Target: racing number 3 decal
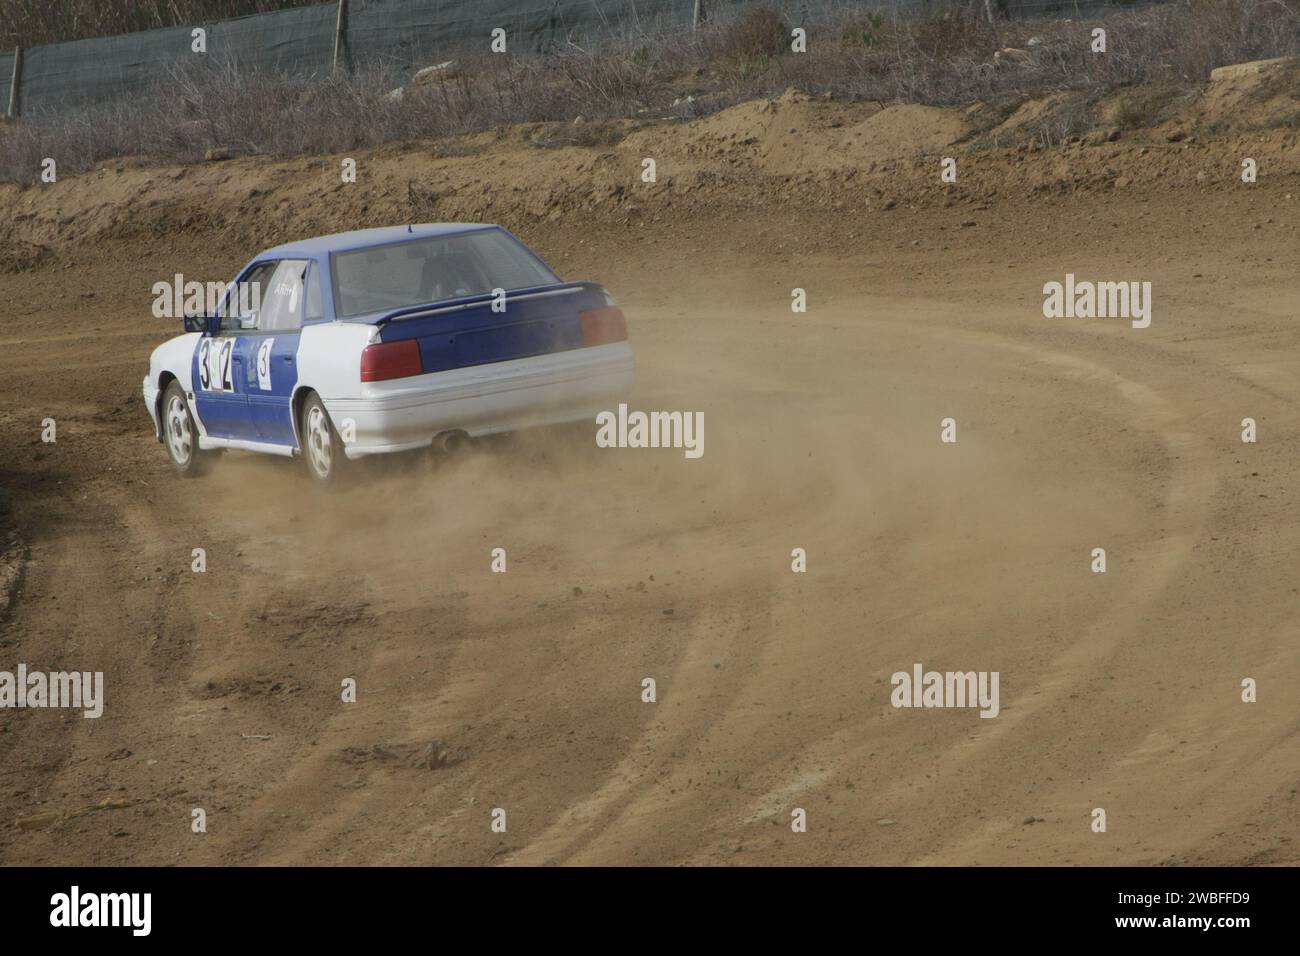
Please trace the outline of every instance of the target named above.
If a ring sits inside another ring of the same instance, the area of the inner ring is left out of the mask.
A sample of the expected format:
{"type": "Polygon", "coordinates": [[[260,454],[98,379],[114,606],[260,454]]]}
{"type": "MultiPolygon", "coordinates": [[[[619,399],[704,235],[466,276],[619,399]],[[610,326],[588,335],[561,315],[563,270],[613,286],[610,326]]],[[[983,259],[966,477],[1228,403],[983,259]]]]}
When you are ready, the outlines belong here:
{"type": "Polygon", "coordinates": [[[231,362],[235,341],[229,338],[216,342],[205,338],[200,345],[198,361],[201,387],[205,390],[220,391],[229,391],[233,389],[231,362]]]}
{"type": "MultiPolygon", "coordinates": [[[[235,339],[213,340],[204,339],[200,344],[198,360],[201,389],[209,391],[229,391],[233,390],[232,369],[232,357],[235,345],[235,339]]],[[[257,354],[258,388],[269,392],[272,388],[271,361],[274,337],[261,341],[257,354]]]]}

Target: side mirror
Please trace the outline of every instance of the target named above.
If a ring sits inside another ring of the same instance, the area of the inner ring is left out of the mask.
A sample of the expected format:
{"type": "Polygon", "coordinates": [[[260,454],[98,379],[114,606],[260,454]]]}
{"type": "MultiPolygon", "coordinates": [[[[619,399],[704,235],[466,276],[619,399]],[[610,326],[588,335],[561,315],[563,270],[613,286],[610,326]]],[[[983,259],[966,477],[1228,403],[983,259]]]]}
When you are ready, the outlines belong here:
{"type": "Polygon", "coordinates": [[[214,335],[220,331],[220,316],[215,314],[199,315],[192,315],[186,314],[183,319],[183,327],[186,332],[196,332],[214,335]]]}

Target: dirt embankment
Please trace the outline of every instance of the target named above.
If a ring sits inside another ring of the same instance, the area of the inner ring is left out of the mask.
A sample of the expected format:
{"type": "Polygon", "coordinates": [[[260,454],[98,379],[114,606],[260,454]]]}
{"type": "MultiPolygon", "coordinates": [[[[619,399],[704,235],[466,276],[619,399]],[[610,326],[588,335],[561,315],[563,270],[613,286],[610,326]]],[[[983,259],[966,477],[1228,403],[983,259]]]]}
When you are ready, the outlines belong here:
{"type": "Polygon", "coordinates": [[[538,148],[555,129],[513,129],[452,144],[415,144],[358,154],[358,182],[340,182],[340,156],[280,163],[241,160],[181,168],[119,163],[44,188],[0,188],[0,229],[15,246],[0,265],[0,475],[32,557],[0,636],[5,662],[105,672],[107,709],[99,721],[48,711],[0,712],[0,824],[3,863],[1298,863],[1297,593],[1288,556],[1300,549],[1297,294],[1300,149],[1270,69],[1244,69],[1151,127],[1040,148],[1056,104],[958,111],[829,102],[794,93],[687,124],[634,125],[610,148],[538,148]],[[200,482],[178,482],[150,433],[138,391],[149,350],[176,328],[149,315],[150,285],[173,275],[224,280],[258,248],[297,237],[404,220],[495,220],[517,231],[568,276],[603,280],[627,310],[639,362],[635,406],[705,412],[706,456],[594,450],[588,433],[526,436],[427,473],[404,468],[336,496],[317,495],[292,463],[229,454],[200,482]],[[1154,283],[1152,326],[1042,317],[1042,285],[1065,275],[1154,283]],[[999,670],[1001,715],[892,708],[890,676],[919,662],[939,670],[999,670]],[[489,572],[491,548],[508,548],[509,573],[489,572]],[[1260,423],[1259,443],[1240,441],[1243,417],[1260,423]],[[957,444],[938,442],[943,418],[957,420],[957,444]],[[1107,548],[1110,570],[1091,573],[1092,548],[1107,548]],[[1259,703],[1241,703],[1242,679],[1258,681],[1259,703]],[[790,573],[793,548],[807,550],[809,572],[790,573]],[[340,702],[342,679],[357,679],[358,703],[340,702]],[[58,421],[58,442],[40,442],[42,418],[58,421]],[[958,159],[957,182],[940,180],[942,157],[958,159]],[[791,289],[808,292],[808,313],[791,313],[791,289]],[[790,831],[792,809],[808,811],[808,833],[790,831]],[[1241,182],[1242,159],[1257,160],[1258,183],[1241,182]],[[489,828],[496,807],[509,813],[506,833],[489,828]],[[193,548],[205,548],[208,571],[191,571],[193,548]],[[656,160],[657,183],[642,183],[643,159],[656,160]],[[1108,812],[1108,833],[1091,830],[1096,807],[1108,812]],[[193,832],[193,809],[207,811],[208,833],[193,832]],[[644,678],[657,680],[657,702],[641,700],[644,678]]]}
{"type": "Polygon", "coordinates": [[[616,234],[651,222],[665,229],[724,213],[780,206],[822,216],[820,247],[831,248],[860,222],[888,226],[875,213],[899,208],[974,207],[993,201],[1043,198],[1085,190],[1121,190],[1138,203],[1153,190],[1182,189],[1215,193],[1240,180],[1243,159],[1252,158],[1269,181],[1280,182],[1300,171],[1300,59],[1244,64],[1217,70],[1201,96],[1190,99],[1152,88],[1129,89],[1099,102],[1085,102],[1082,94],[994,106],[978,103],[964,110],[829,101],[792,90],[777,99],[745,103],[704,119],[685,123],[615,123],[622,139],[608,148],[538,146],[562,141],[553,125],[514,128],[431,146],[397,145],[359,154],[357,182],[342,182],[340,155],[275,163],[254,159],[160,168],[141,160],[107,163],[95,172],[43,187],[0,186],[0,226],[7,238],[0,252],[0,268],[19,270],[40,264],[54,249],[83,253],[89,243],[115,239],[171,243],[191,236],[245,250],[277,242],[284,237],[404,221],[499,220],[519,228],[561,225],[616,234]],[[1102,128],[1083,139],[1060,135],[1063,114],[1085,108],[1102,118],[1102,128]],[[958,188],[938,188],[944,157],[957,159],[958,188]],[[656,182],[643,181],[644,160],[655,160],[656,182]]]}

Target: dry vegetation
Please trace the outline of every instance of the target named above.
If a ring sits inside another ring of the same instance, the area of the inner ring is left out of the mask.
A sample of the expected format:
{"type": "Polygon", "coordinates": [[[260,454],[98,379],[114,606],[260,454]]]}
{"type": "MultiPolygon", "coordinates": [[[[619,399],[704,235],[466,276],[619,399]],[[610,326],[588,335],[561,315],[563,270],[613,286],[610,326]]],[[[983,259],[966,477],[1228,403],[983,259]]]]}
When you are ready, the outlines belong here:
{"type": "MultiPolygon", "coordinates": [[[[50,249],[45,246],[24,241],[12,236],[0,236],[0,274],[26,272],[38,267],[43,263],[50,253],[50,249]]],[[[0,547],[0,553],[4,548],[0,547]]],[[[0,602],[1,608],[4,602],[0,602]]]]}
{"type": "Polygon", "coordinates": [[[108,0],[0,0],[0,48],[22,47],[100,36],[104,36],[193,23],[199,23],[305,5],[303,0],[131,0],[127,3],[108,0]]]}
{"type": "Polygon", "coordinates": [[[117,156],[144,156],[166,161],[195,161],[213,147],[281,157],[335,152],[389,142],[448,137],[515,123],[548,124],[534,140],[541,146],[575,143],[593,145],[616,139],[622,126],[609,121],[698,116],[792,87],[844,99],[956,106],[981,101],[1005,112],[1027,98],[1069,93],[1068,107],[1055,114],[1044,140],[1084,134],[1095,121],[1089,105],[1121,88],[1149,85],[1152,93],[1129,97],[1120,124],[1129,129],[1158,121],[1163,108],[1200,88],[1213,68],[1231,63],[1300,53],[1300,0],[1179,0],[1163,5],[1111,13],[1095,20],[1035,19],[987,22],[981,4],[957,4],[950,12],[908,18],[865,12],[859,5],[828,6],[807,26],[810,48],[803,55],[789,52],[789,23],[774,9],[758,5],[697,32],[626,32],[586,47],[571,43],[542,54],[495,56],[478,49],[447,52],[455,65],[425,83],[395,91],[407,77],[361,64],[348,78],[295,77],[250,73],[229,64],[177,67],[161,80],[155,95],[41,115],[0,127],[0,181],[34,181],[43,157],[57,156],[61,173],[77,171],[117,156]],[[1106,26],[1109,50],[1104,56],[1089,51],[1090,29],[1106,26]]]}

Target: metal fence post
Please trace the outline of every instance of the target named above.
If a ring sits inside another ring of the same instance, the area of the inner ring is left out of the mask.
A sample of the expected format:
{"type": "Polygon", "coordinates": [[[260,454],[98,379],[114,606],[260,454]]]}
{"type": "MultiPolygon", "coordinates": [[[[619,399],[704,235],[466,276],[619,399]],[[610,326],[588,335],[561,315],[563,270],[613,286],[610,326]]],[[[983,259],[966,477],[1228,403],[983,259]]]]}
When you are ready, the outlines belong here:
{"type": "Polygon", "coordinates": [[[16,119],[19,115],[21,106],[20,95],[20,87],[22,68],[22,46],[16,46],[14,52],[14,61],[9,100],[6,114],[9,119],[16,119]]]}
{"type": "Polygon", "coordinates": [[[698,30],[704,23],[707,19],[706,0],[695,0],[694,4],[692,26],[693,30],[698,30]]]}
{"type": "Polygon", "coordinates": [[[333,52],[332,71],[337,75],[341,57],[345,51],[347,22],[347,0],[338,0],[338,8],[333,52]]]}

